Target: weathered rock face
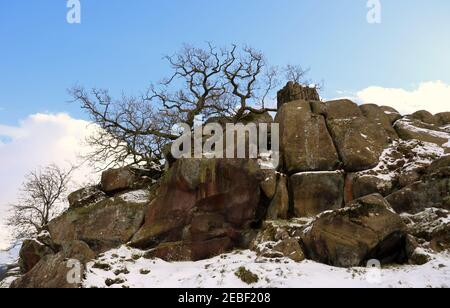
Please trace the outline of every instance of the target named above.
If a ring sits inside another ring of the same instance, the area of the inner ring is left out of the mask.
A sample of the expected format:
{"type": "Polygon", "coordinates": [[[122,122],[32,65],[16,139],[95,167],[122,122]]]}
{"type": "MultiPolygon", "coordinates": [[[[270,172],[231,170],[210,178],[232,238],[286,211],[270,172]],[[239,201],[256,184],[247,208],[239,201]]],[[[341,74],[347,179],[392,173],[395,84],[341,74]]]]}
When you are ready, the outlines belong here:
{"type": "Polygon", "coordinates": [[[55,252],[51,248],[41,243],[36,240],[25,240],[22,245],[19,255],[20,259],[19,260],[19,265],[23,273],[29,272],[41,259],[47,255],[53,254],[55,252]]]}
{"type": "Polygon", "coordinates": [[[273,169],[264,169],[266,170],[261,170],[261,174],[263,178],[263,179],[260,184],[260,187],[262,191],[267,198],[271,200],[274,198],[277,188],[277,182],[278,176],[277,172],[273,169]]]}
{"type": "Polygon", "coordinates": [[[355,173],[349,173],[346,177],[345,198],[346,202],[373,193],[379,193],[385,197],[400,189],[413,184],[418,181],[427,173],[427,169],[433,162],[444,154],[444,150],[434,145],[415,140],[405,141],[401,140],[397,140],[390,145],[383,153],[377,166],[372,169],[355,173]]]}
{"type": "Polygon", "coordinates": [[[408,233],[412,235],[423,242],[422,246],[433,249],[434,251],[441,252],[446,250],[450,250],[450,212],[446,210],[434,208],[430,208],[413,215],[404,215],[402,216],[407,228],[408,233]]]}
{"type": "Polygon", "coordinates": [[[295,217],[313,217],[325,211],[339,209],[344,205],[344,174],[341,172],[309,172],[307,173],[299,173],[291,176],[289,184],[290,193],[292,200],[295,217]]]}
{"type": "Polygon", "coordinates": [[[375,175],[352,173],[347,175],[346,179],[345,190],[345,203],[351,202],[352,200],[360,198],[371,194],[378,193],[384,196],[389,195],[392,191],[394,187],[395,183],[389,178],[385,178],[375,175]]]}
{"type": "Polygon", "coordinates": [[[186,242],[182,241],[170,243],[163,243],[159,245],[145,254],[145,258],[158,258],[170,262],[180,262],[185,261],[200,260],[225,253],[234,247],[234,246],[230,238],[222,238],[212,239],[201,242],[186,242]]]}
{"type": "Polygon", "coordinates": [[[423,110],[415,112],[411,116],[410,114],[410,118],[415,119],[427,124],[434,125],[438,125],[439,123],[439,122],[430,112],[423,110]]]}
{"type": "Polygon", "coordinates": [[[277,96],[278,100],[278,110],[284,104],[289,102],[298,100],[315,101],[320,101],[320,97],[316,88],[305,87],[299,84],[292,82],[288,82],[286,86],[281,90],[279,91],[277,96]]]}
{"type": "Polygon", "coordinates": [[[392,124],[393,124],[398,120],[402,118],[401,114],[395,109],[391,107],[387,106],[380,106],[380,108],[386,115],[389,119],[391,123],[392,124]]]}
{"type": "Polygon", "coordinates": [[[261,174],[256,162],[251,160],[241,160],[219,159],[215,160],[201,159],[178,160],[162,181],[157,197],[150,206],[146,214],[145,223],[132,240],[132,245],[138,247],[151,247],[159,243],[177,242],[181,241],[195,250],[194,259],[202,259],[212,256],[219,250],[227,250],[240,244],[242,231],[250,228],[253,223],[258,220],[261,203],[259,183],[261,174]]]}
{"type": "Polygon", "coordinates": [[[327,120],[332,136],[337,146],[341,158],[344,164],[345,171],[353,172],[370,169],[376,166],[383,151],[389,145],[389,139],[385,131],[380,129],[377,125],[369,121],[363,117],[354,118],[327,120]]]}
{"type": "Polygon", "coordinates": [[[257,252],[260,257],[269,259],[286,257],[291,259],[296,262],[302,262],[305,258],[303,250],[300,244],[300,240],[304,230],[311,219],[294,219],[290,221],[286,220],[270,221],[264,222],[259,232],[250,246],[251,249],[257,252]]]}
{"type": "Polygon", "coordinates": [[[446,175],[450,176],[450,155],[446,155],[436,160],[431,164],[427,170],[427,174],[430,176],[446,176],[446,175]]]}
{"type": "Polygon", "coordinates": [[[372,168],[378,164],[379,158],[389,141],[397,137],[390,124],[390,120],[381,109],[374,105],[366,105],[361,107],[349,100],[336,100],[323,103],[312,103],[314,113],[324,115],[326,119],[327,126],[331,134],[332,139],[337,149],[337,151],[346,171],[351,172],[364,170],[372,168]]]}
{"type": "MultiPolygon", "coordinates": [[[[81,267],[80,276],[84,270],[84,264],[95,257],[95,254],[86,243],[79,241],[76,241],[64,244],[62,250],[56,254],[50,254],[45,256],[26,274],[12,283],[11,288],[79,288],[80,286],[76,279],[72,280],[68,280],[68,277],[78,278],[70,276],[70,270],[74,268],[69,266],[68,260],[76,260],[80,262],[81,267]]],[[[81,276],[77,279],[81,283],[81,276]]]]}
{"type": "Polygon", "coordinates": [[[289,194],[287,186],[287,176],[280,174],[278,174],[278,179],[277,183],[276,192],[269,206],[267,214],[267,219],[270,220],[284,219],[288,219],[289,213],[289,194]]]}
{"type": "Polygon", "coordinates": [[[75,240],[81,240],[89,244],[92,249],[99,253],[118,246],[127,243],[131,238],[140,228],[144,220],[144,213],[150,201],[149,192],[144,190],[127,193],[109,198],[87,207],[70,209],[61,216],[50,222],[48,229],[55,244],[60,245],[75,240]]]}
{"type": "Polygon", "coordinates": [[[426,174],[421,181],[418,181],[388,196],[387,199],[398,213],[406,213],[415,214],[423,211],[428,208],[440,208],[450,210],[450,156],[444,156],[436,160],[426,169],[426,174]]]}
{"type": "Polygon", "coordinates": [[[108,193],[113,193],[121,191],[133,189],[134,190],[144,188],[150,186],[152,179],[153,171],[149,171],[141,169],[137,169],[129,167],[123,167],[125,168],[114,169],[110,169],[102,173],[101,184],[101,191],[108,193]]]}
{"type": "Polygon", "coordinates": [[[338,100],[328,101],[325,103],[320,105],[321,109],[315,108],[314,112],[319,113],[325,116],[327,120],[340,120],[345,119],[358,118],[363,117],[363,114],[359,108],[358,105],[351,101],[346,99],[338,100]]]}
{"type": "Polygon", "coordinates": [[[91,186],[89,187],[83,188],[70,194],[68,198],[70,208],[78,208],[86,206],[91,204],[96,203],[106,198],[106,194],[102,191],[96,186],[91,186]]]}
{"type": "Polygon", "coordinates": [[[428,208],[441,208],[450,210],[450,177],[442,176],[437,176],[417,182],[391,194],[386,199],[392,206],[397,213],[407,213],[414,214],[422,211],[428,208]]]}
{"type": "Polygon", "coordinates": [[[386,134],[388,135],[391,140],[395,140],[399,138],[395,130],[392,126],[391,118],[378,106],[373,104],[367,104],[365,105],[361,105],[360,108],[365,117],[385,130],[386,134]]]}
{"type": "Polygon", "coordinates": [[[410,140],[414,139],[419,140],[424,142],[433,143],[442,146],[448,144],[450,138],[450,134],[440,129],[436,126],[424,123],[418,120],[409,118],[405,118],[396,122],[395,127],[398,134],[402,139],[406,140],[410,140]]]}
{"type": "Polygon", "coordinates": [[[276,117],[275,122],[280,124],[280,146],[283,168],[289,174],[306,171],[336,170],[339,165],[339,159],[332,140],[328,132],[323,116],[312,113],[309,102],[300,100],[283,104],[276,117]]]}
{"type": "Polygon", "coordinates": [[[440,125],[450,125],[450,112],[445,112],[443,113],[439,113],[435,115],[436,120],[437,120],[440,125]]]}
{"type": "Polygon", "coordinates": [[[395,214],[383,198],[379,195],[371,195],[354,201],[346,208],[323,214],[314,221],[303,238],[303,243],[307,257],[316,261],[340,267],[361,266],[370,259],[376,259],[387,262],[403,258],[406,227],[399,215],[395,214]]]}

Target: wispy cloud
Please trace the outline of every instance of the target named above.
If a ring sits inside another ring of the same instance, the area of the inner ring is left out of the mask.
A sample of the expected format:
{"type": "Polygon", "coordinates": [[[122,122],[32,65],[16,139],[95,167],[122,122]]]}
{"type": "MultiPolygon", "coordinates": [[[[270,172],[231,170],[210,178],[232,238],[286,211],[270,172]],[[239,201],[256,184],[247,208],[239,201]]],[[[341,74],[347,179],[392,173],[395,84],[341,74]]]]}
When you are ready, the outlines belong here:
{"type": "MultiPolygon", "coordinates": [[[[6,216],[9,203],[14,202],[18,189],[27,173],[39,167],[53,163],[65,167],[79,161],[78,156],[88,150],[83,144],[86,137],[94,131],[94,127],[86,121],[75,119],[66,114],[32,114],[17,126],[0,125],[0,136],[3,136],[3,143],[0,139],[0,185],[1,189],[0,200],[0,224],[6,216]]],[[[88,166],[82,166],[75,175],[75,181],[81,184],[86,182],[89,174],[94,174],[88,166]]],[[[0,225],[0,248],[7,245],[5,238],[8,232],[0,225]]]]}

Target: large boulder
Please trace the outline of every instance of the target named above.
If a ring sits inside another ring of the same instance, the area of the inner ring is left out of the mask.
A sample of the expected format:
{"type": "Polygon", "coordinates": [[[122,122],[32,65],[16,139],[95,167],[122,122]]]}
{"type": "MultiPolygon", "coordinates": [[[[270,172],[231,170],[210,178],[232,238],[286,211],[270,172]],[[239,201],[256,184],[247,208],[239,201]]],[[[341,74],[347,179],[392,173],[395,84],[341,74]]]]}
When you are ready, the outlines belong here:
{"type": "Polygon", "coordinates": [[[55,254],[50,254],[43,257],[29,272],[12,283],[11,288],[77,288],[81,287],[81,280],[86,263],[95,257],[95,254],[86,243],[79,241],[73,241],[63,245],[61,251],[55,254]],[[68,261],[79,261],[79,272],[72,275],[71,271],[76,270],[73,263],[68,261]],[[74,279],[72,282],[69,278],[78,278],[73,275],[77,275],[79,279],[74,279]]]}
{"type": "Polygon", "coordinates": [[[406,140],[410,140],[414,139],[419,140],[423,142],[433,143],[442,146],[450,147],[450,134],[440,129],[436,126],[425,123],[415,119],[408,118],[404,118],[404,119],[397,121],[394,126],[398,134],[402,139],[406,140]]]}
{"type": "Polygon", "coordinates": [[[419,111],[418,111],[409,116],[410,118],[415,119],[427,124],[434,125],[439,125],[439,122],[430,112],[423,110],[419,111]]]}
{"type": "Polygon", "coordinates": [[[288,82],[286,86],[281,90],[277,93],[278,106],[278,110],[284,104],[289,102],[298,100],[315,101],[320,101],[320,97],[318,93],[316,88],[306,87],[294,82],[288,82]]]}
{"type": "Polygon", "coordinates": [[[149,204],[151,199],[149,191],[143,190],[137,190],[105,199],[88,207],[76,208],[70,209],[62,215],[49,223],[48,228],[52,238],[55,244],[60,245],[75,240],[81,240],[89,244],[92,249],[97,252],[103,252],[110,249],[127,243],[131,238],[140,228],[144,220],[145,211],[149,204]]]}
{"type": "Polygon", "coordinates": [[[380,108],[386,115],[389,119],[391,123],[392,124],[393,124],[398,120],[402,118],[402,115],[395,109],[391,107],[387,106],[380,106],[380,108]]]}
{"type": "Polygon", "coordinates": [[[347,99],[328,101],[326,103],[319,105],[322,107],[319,109],[315,107],[313,112],[323,114],[327,120],[349,119],[357,117],[363,117],[363,114],[359,108],[357,104],[347,99]]]}
{"type": "Polygon", "coordinates": [[[293,208],[295,217],[313,217],[325,211],[340,209],[344,203],[344,174],[341,172],[309,172],[305,173],[299,173],[291,176],[289,183],[290,194],[292,197],[293,208]]]}
{"type": "Polygon", "coordinates": [[[96,203],[106,198],[106,194],[102,191],[96,186],[91,186],[80,189],[68,195],[68,199],[70,208],[77,208],[86,206],[91,204],[96,203]]]}
{"type": "Polygon", "coordinates": [[[111,169],[107,170],[102,173],[101,182],[101,188],[103,192],[110,193],[115,193],[121,191],[133,189],[135,190],[147,187],[152,184],[152,178],[159,176],[156,173],[160,174],[158,170],[148,170],[129,167],[123,167],[125,168],[111,169]]]}
{"type": "Polygon", "coordinates": [[[354,118],[327,120],[331,133],[341,158],[344,165],[344,169],[349,172],[355,172],[373,168],[379,163],[379,159],[384,150],[389,145],[389,138],[385,131],[380,129],[378,125],[371,122],[366,117],[352,117],[354,118]]]}
{"type": "Polygon", "coordinates": [[[193,259],[203,259],[214,255],[219,251],[225,251],[238,246],[242,243],[242,234],[265,215],[259,184],[262,179],[260,171],[256,161],[241,159],[183,159],[178,161],[164,177],[158,191],[158,196],[148,208],[143,226],[134,236],[131,242],[133,246],[140,248],[150,248],[162,243],[183,243],[183,247],[188,247],[196,253],[191,255],[193,259]]]}
{"type": "Polygon", "coordinates": [[[374,104],[366,104],[359,107],[366,118],[367,118],[372,122],[380,126],[393,141],[399,138],[395,130],[392,126],[391,118],[378,106],[374,104]]]}
{"type": "Polygon", "coordinates": [[[450,112],[442,112],[444,113],[439,113],[435,115],[435,117],[439,124],[444,126],[445,125],[450,125],[450,112]]]}
{"type": "Polygon", "coordinates": [[[404,256],[404,251],[406,232],[406,227],[399,215],[395,214],[381,195],[376,194],[364,197],[349,204],[346,208],[325,213],[319,216],[305,232],[303,243],[307,257],[318,262],[340,267],[365,266],[368,260],[377,259],[383,262],[401,261],[404,256]]]}
{"type": "Polygon", "coordinates": [[[30,240],[25,240],[22,245],[21,249],[19,253],[19,265],[21,269],[22,273],[26,273],[30,271],[42,258],[46,256],[54,253],[53,249],[42,243],[36,240],[30,240]]]}
{"type": "Polygon", "coordinates": [[[280,109],[276,117],[275,122],[280,124],[280,147],[282,162],[285,171],[289,174],[306,171],[336,170],[339,165],[339,158],[330,135],[329,135],[323,115],[312,114],[310,104],[306,101],[300,100],[284,104],[280,109]]]}

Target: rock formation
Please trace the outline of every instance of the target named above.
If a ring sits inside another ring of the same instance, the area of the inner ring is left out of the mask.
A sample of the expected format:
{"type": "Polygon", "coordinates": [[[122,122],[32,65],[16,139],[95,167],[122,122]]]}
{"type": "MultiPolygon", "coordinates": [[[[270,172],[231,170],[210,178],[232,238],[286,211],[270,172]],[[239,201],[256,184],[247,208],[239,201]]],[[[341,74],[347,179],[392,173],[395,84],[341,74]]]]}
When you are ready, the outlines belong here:
{"type": "MultiPolygon", "coordinates": [[[[159,258],[169,261],[198,260],[213,257],[237,248],[253,249],[263,258],[287,257],[299,262],[306,258],[339,267],[359,266],[374,258],[386,263],[405,262],[416,264],[428,262],[418,248],[442,251],[450,248],[449,228],[450,192],[450,113],[433,114],[423,111],[404,117],[392,108],[370,104],[360,106],[348,100],[322,102],[315,89],[307,88],[291,82],[278,93],[278,111],[274,121],[280,124],[281,166],[276,170],[263,170],[257,159],[189,159],[175,160],[157,183],[149,170],[126,168],[104,171],[100,185],[82,189],[69,196],[69,209],[49,224],[46,233],[37,239],[24,242],[20,262],[23,276],[13,283],[13,287],[80,287],[78,283],[67,283],[65,259],[78,259],[82,264],[111,249],[124,245],[142,249],[146,258],[159,258]]],[[[249,115],[247,121],[262,121],[249,115]]],[[[270,115],[265,115],[268,121],[272,121],[270,115]]]]}

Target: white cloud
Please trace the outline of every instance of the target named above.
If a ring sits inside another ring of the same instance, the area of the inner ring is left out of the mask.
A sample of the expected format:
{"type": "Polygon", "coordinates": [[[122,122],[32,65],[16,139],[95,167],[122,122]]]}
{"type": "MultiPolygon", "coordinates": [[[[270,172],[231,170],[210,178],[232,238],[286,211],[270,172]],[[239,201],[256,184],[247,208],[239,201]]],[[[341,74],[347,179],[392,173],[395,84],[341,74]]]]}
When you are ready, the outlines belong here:
{"type": "MultiPolygon", "coordinates": [[[[0,222],[4,219],[7,212],[8,205],[15,200],[18,190],[26,174],[39,167],[54,163],[62,167],[66,167],[79,161],[78,155],[84,153],[88,149],[82,144],[86,137],[94,131],[94,127],[85,121],[75,119],[66,114],[35,114],[20,122],[18,126],[12,126],[0,125],[0,185],[1,189],[0,200],[0,222]]],[[[94,174],[89,166],[82,166],[74,175],[74,181],[80,185],[88,182],[88,176],[94,174]]],[[[6,242],[7,230],[0,225],[0,249],[5,248],[6,242]]]]}
{"type": "Polygon", "coordinates": [[[371,103],[390,106],[396,108],[401,114],[410,114],[420,110],[426,110],[434,114],[441,112],[450,111],[450,86],[441,81],[432,81],[421,83],[418,88],[411,91],[399,88],[386,88],[374,86],[364,89],[356,93],[356,98],[359,103],[371,103]]]}

